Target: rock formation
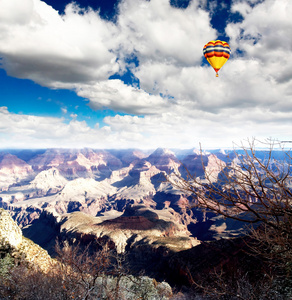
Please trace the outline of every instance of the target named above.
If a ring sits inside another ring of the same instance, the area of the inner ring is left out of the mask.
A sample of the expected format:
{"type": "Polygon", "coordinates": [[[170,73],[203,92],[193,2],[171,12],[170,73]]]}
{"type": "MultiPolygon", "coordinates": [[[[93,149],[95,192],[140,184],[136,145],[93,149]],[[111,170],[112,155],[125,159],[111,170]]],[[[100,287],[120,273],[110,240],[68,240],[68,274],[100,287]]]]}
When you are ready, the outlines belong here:
{"type": "Polygon", "coordinates": [[[3,209],[0,209],[0,237],[2,241],[2,242],[10,244],[13,247],[18,248],[22,242],[22,232],[18,225],[15,223],[9,213],[3,209]]]}
{"type": "MultiPolygon", "coordinates": [[[[194,150],[188,151],[179,151],[179,160],[175,151],[159,148],[154,151],[126,150],[97,150],[85,148],[87,149],[51,149],[36,151],[20,151],[14,150],[12,155],[8,152],[0,154],[0,194],[0,207],[10,210],[11,214],[21,227],[26,226],[38,218],[44,209],[54,210],[61,215],[81,211],[94,217],[108,211],[116,210],[122,213],[129,204],[143,205],[151,209],[161,210],[170,208],[177,212],[175,222],[187,226],[201,222],[191,210],[186,209],[189,204],[190,198],[166,182],[165,173],[180,172],[183,177],[187,177],[185,166],[193,175],[202,176],[203,172],[202,161],[205,165],[205,169],[215,182],[220,172],[218,161],[223,167],[227,160],[225,153],[200,153],[194,150]],[[184,166],[180,166],[182,161],[184,166]]],[[[139,222],[149,222],[139,216],[139,222]]],[[[202,222],[206,221],[205,217],[202,222]]]]}
{"type": "Polygon", "coordinates": [[[12,218],[6,210],[0,208],[0,249],[2,252],[6,249],[11,252],[10,255],[17,261],[21,260],[29,265],[35,266],[40,268],[41,270],[46,271],[50,268],[53,262],[47,251],[42,248],[38,245],[23,236],[21,230],[18,225],[14,222],[12,218]]]}
{"type": "Polygon", "coordinates": [[[161,246],[171,249],[173,251],[179,251],[183,249],[188,249],[198,244],[200,242],[191,236],[186,226],[177,221],[178,214],[174,210],[170,208],[162,210],[153,210],[141,205],[131,205],[126,207],[124,214],[115,210],[108,211],[96,217],[77,211],[69,214],[61,215],[52,210],[45,209],[42,213],[39,218],[34,220],[31,224],[23,228],[24,234],[28,237],[53,253],[53,244],[58,236],[59,239],[73,241],[78,240],[85,244],[91,242],[96,245],[102,241],[106,240],[111,243],[118,253],[133,249],[137,246],[146,245],[155,249],[161,246]]]}
{"type": "Polygon", "coordinates": [[[0,191],[5,191],[9,189],[9,186],[11,186],[29,177],[33,172],[33,170],[31,166],[24,161],[20,159],[16,156],[9,153],[0,153],[0,191]]]}

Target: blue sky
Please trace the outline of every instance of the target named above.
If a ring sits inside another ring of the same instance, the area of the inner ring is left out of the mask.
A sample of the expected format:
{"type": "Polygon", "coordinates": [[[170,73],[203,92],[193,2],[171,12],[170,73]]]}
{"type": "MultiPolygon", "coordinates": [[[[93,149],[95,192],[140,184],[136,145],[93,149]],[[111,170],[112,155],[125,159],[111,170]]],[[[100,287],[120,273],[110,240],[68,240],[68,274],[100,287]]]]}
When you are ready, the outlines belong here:
{"type": "Polygon", "coordinates": [[[103,118],[107,116],[113,116],[117,113],[106,108],[95,111],[88,106],[89,101],[88,99],[77,96],[75,92],[71,90],[61,89],[52,89],[36,84],[32,80],[15,78],[7,75],[5,70],[0,70],[0,82],[1,106],[9,107],[9,112],[16,114],[20,114],[40,116],[54,116],[60,118],[64,118],[64,122],[70,122],[70,120],[75,119],[80,121],[85,120],[90,127],[94,127],[97,122],[103,125],[103,118]]]}
{"type": "Polygon", "coordinates": [[[0,148],[82,147],[107,148],[194,148],[201,143],[204,148],[227,147],[248,138],[291,140],[292,110],[292,23],[291,19],[292,3],[288,0],[197,0],[150,0],[81,0],[76,2],[48,0],[1,0],[0,5],[0,148]],[[204,44],[213,39],[225,40],[230,44],[232,56],[219,72],[219,79],[201,54],[204,44]]]}

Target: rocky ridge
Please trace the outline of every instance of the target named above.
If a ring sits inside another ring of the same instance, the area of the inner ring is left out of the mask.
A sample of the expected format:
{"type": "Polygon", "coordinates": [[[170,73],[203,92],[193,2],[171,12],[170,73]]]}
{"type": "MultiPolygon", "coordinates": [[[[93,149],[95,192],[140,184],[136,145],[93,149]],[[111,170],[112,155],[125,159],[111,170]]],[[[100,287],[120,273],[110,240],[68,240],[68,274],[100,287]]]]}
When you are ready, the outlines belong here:
{"type": "Polygon", "coordinates": [[[31,178],[30,175],[32,175],[33,171],[32,166],[28,164],[24,161],[20,159],[16,156],[9,153],[0,153],[0,191],[7,191],[11,185],[21,182],[24,179],[31,178]]]}
{"type": "Polygon", "coordinates": [[[38,245],[23,236],[21,230],[17,224],[13,220],[9,213],[3,209],[0,208],[0,252],[8,252],[12,256],[15,261],[21,261],[26,263],[29,265],[40,268],[42,271],[46,272],[52,266],[53,262],[47,251],[42,248],[38,245]]]}
{"type": "MultiPolygon", "coordinates": [[[[1,299],[60,299],[75,298],[77,293],[79,298],[97,298],[107,299],[109,294],[112,295],[114,291],[118,293],[119,297],[127,299],[140,299],[146,294],[148,299],[170,299],[173,293],[170,285],[166,281],[158,282],[153,278],[145,276],[135,276],[128,274],[123,274],[117,277],[112,275],[112,271],[105,269],[98,277],[93,279],[89,270],[80,265],[70,264],[70,261],[60,261],[51,258],[45,250],[28,239],[22,236],[21,230],[11,217],[8,212],[1,208],[0,211],[0,264],[5,267],[0,270],[0,280],[1,285],[0,294],[1,299]],[[76,291],[76,286],[81,288],[76,291]],[[9,268],[8,265],[7,257],[9,260],[9,268]]],[[[57,215],[52,213],[47,213],[47,219],[53,220],[58,223],[60,220],[57,215]]]]}
{"type": "Polygon", "coordinates": [[[15,178],[10,182],[0,185],[0,206],[10,211],[13,218],[21,227],[25,227],[40,217],[41,213],[45,210],[53,210],[61,216],[73,212],[82,212],[94,217],[109,211],[116,211],[123,213],[129,205],[143,205],[151,209],[159,211],[170,209],[176,212],[176,223],[185,225],[188,231],[190,226],[198,222],[198,217],[191,211],[186,209],[191,199],[174,188],[165,180],[165,174],[178,173],[185,177],[190,175],[186,173],[186,167],[193,176],[203,176],[202,161],[205,165],[206,169],[215,181],[220,171],[216,164],[224,165],[227,155],[223,153],[199,153],[195,150],[175,151],[159,148],[152,152],[145,152],[133,149],[129,150],[97,150],[87,149],[51,149],[36,151],[18,151],[14,150],[12,154],[0,152],[0,166],[14,166],[9,169],[3,167],[0,171],[8,178],[15,178]],[[27,171],[17,177],[15,171],[24,169],[27,171]]]}
{"type": "Polygon", "coordinates": [[[54,242],[57,237],[62,240],[67,240],[73,242],[77,240],[85,244],[90,243],[97,245],[103,241],[107,241],[120,253],[131,250],[138,246],[145,245],[149,246],[154,249],[162,246],[174,251],[178,251],[188,249],[200,243],[197,239],[191,237],[187,227],[181,223],[177,222],[178,213],[171,209],[166,209],[162,211],[150,209],[141,205],[130,205],[125,209],[124,214],[115,210],[108,211],[97,217],[91,216],[82,212],[76,212],[60,215],[53,211],[44,210],[39,218],[23,229],[25,235],[47,249],[53,252],[54,242]]]}

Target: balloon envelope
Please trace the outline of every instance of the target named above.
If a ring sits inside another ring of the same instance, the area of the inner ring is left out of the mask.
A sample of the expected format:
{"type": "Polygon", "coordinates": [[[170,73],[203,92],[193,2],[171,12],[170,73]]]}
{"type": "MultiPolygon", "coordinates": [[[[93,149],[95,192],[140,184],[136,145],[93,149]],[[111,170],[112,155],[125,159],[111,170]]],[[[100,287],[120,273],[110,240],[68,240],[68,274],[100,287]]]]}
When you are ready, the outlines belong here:
{"type": "Polygon", "coordinates": [[[211,41],[206,44],[203,49],[203,53],[205,57],[209,63],[214,69],[216,73],[217,78],[218,76],[218,72],[220,69],[226,62],[229,59],[231,51],[229,44],[226,42],[218,40],[214,41],[211,41]]]}

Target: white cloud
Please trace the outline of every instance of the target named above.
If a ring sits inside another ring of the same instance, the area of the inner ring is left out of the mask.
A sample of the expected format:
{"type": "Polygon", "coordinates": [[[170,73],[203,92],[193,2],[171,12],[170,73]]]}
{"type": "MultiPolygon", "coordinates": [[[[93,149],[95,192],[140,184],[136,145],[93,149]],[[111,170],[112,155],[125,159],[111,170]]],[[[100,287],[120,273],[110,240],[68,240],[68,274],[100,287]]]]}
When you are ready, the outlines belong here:
{"type": "MultiPolygon", "coordinates": [[[[9,112],[6,107],[0,107],[0,143],[2,148],[9,147],[28,148],[33,147],[37,148],[50,147],[83,147],[86,145],[94,147],[102,147],[103,143],[100,143],[107,140],[108,130],[107,128],[98,129],[98,125],[95,129],[88,127],[85,121],[80,122],[74,119],[66,125],[64,118],[40,117],[29,115],[18,115],[9,112]]],[[[116,139],[114,133],[112,139],[116,139]]],[[[109,142],[108,145],[112,145],[109,142]]]]}
{"type": "Polygon", "coordinates": [[[74,119],[67,124],[63,118],[38,117],[29,115],[19,115],[11,113],[4,106],[0,110],[0,139],[1,147],[35,148],[56,147],[82,147],[105,148],[155,148],[159,147],[186,148],[198,147],[200,142],[203,147],[231,147],[233,141],[239,144],[242,139],[253,136],[264,139],[270,137],[286,140],[290,139],[289,135],[291,124],[292,113],[276,112],[256,108],[251,111],[226,108],[219,114],[190,109],[186,107],[179,107],[175,110],[155,115],[148,115],[143,117],[124,115],[126,116],[117,115],[113,117],[105,117],[104,122],[108,125],[101,128],[96,124],[95,128],[90,128],[85,121],[80,122],[74,119]],[[267,127],[269,130],[267,136],[267,127]]]}
{"type": "Polygon", "coordinates": [[[94,109],[101,109],[105,107],[109,107],[114,110],[123,112],[131,114],[149,114],[158,113],[167,108],[168,104],[166,100],[159,96],[150,95],[142,90],[131,86],[126,85],[119,80],[112,80],[108,81],[102,81],[97,83],[93,85],[79,85],[77,89],[77,94],[82,97],[90,99],[90,107],[94,109]]]}
{"type": "Polygon", "coordinates": [[[253,7],[244,2],[236,3],[232,8],[233,11],[239,11],[242,15],[244,19],[241,23],[235,24],[229,24],[226,29],[227,34],[231,37],[230,44],[234,50],[238,49],[244,52],[247,59],[253,59],[257,60],[262,64],[262,68],[266,76],[269,75],[279,82],[287,81],[292,79],[292,21],[291,17],[292,9],[292,2],[289,0],[267,0],[253,7]],[[242,9],[242,5],[247,8],[242,9]]]}
{"type": "MultiPolygon", "coordinates": [[[[170,5],[168,0],[128,0],[122,1],[119,8],[120,14],[116,25],[101,19],[96,11],[85,11],[72,4],[68,5],[63,16],[40,0],[2,0],[0,14],[0,52],[4,59],[4,67],[10,75],[22,78],[29,78],[43,85],[53,87],[62,87],[69,83],[90,82],[100,80],[105,80],[119,69],[117,58],[123,58],[135,51],[141,63],[145,61],[168,61],[175,64],[200,64],[202,45],[206,40],[215,38],[216,31],[210,26],[208,13],[197,6],[194,1],[184,10],[175,8],[170,5]]],[[[121,68],[124,63],[120,61],[121,68]]]]}
{"type": "Polygon", "coordinates": [[[71,114],[70,115],[71,118],[75,119],[79,116],[78,115],[73,113],[71,114]]]}
{"type": "MultiPolygon", "coordinates": [[[[286,0],[246,1],[233,0],[232,11],[241,13],[243,22],[227,24],[226,33],[230,38],[232,56],[220,71],[217,79],[211,67],[201,66],[203,44],[216,37],[216,31],[211,27],[209,15],[197,4],[205,1],[194,1],[184,10],[171,7],[168,0],[125,0],[120,3],[117,23],[103,21],[95,11],[84,11],[80,14],[77,6],[69,5],[63,16],[39,0],[1,0],[0,5],[0,54],[4,59],[4,67],[11,76],[31,79],[48,87],[75,89],[78,95],[89,99],[91,108],[95,110],[106,108],[133,115],[106,117],[104,121],[108,126],[91,128],[84,122],[78,122],[75,118],[67,125],[63,119],[16,115],[8,112],[7,108],[1,108],[0,131],[6,138],[13,134],[9,142],[22,143],[41,140],[45,146],[61,138],[68,147],[77,140],[80,146],[115,147],[192,147],[199,142],[208,147],[214,145],[223,146],[237,140],[252,136],[265,138],[270,137],[292,140],[289,136],[292,123],[292,1],[286,0]],[[140,82],[141,89],[127,85],[118,80],[107,80],[110,75],[124,68],[126,63],[123,59],[133,53],[139,58],[139,66],[130,68],[140,82]]],[[[214,6],[220,2],[213,1],[214,6]]]]}
{"type": "Polygon", "coordinates": [[[292,116],[292,114],[274,113],[277,116],[271,116],[270,112],[257,109],[251,112],[245,111],[242,113],[235,109],[227,109],[219,115],[197,111],[192,111],[194,117],[191,116],[191,112],[188,114],[184,114],[180,111],[176,112],[169,112],[161,115],[140,117],[122,116],[108,117],[104,119],[113,132],[121,132],[124,136],[128,136],[129,140],[131,136],[140,136],[139,143],[132,143],[128,144],[140,147],[142,146],[150,148],[155,148],[159,146],[173,148],[177,147],[186,148],[198,147],[200,142],[203,147],[232,147],[233,142],[239,144],[242,139],[255,136],[263,140],[269,137],[281,139],[287,139],[291,125],[289,120],[292,116]],[[279,119],[285,116],[288,122],[276,122],[275,119],[279,119]],[[258,127],[259,118],[262,123],[258,127]],[[267,128],[271,129],[267,134],[267,128]]]}
{"type": "Polygon", "coordinates": [[[209,13],[201,9],[196,1],[192,1],[186,9],[181,9],[175,8],[170,5],[169,0],[153,0],[149,1],[141,0],[128,0],[121,3],[120,8],[120,15],[118,21],[121,31],[121,36],[123,45],[126,51],[131,51],[135,50],[141,64],[151,61],[167,62],[176,65],[189,65],[200,64],[202,53],[202,46],[207,40],[211,40],[216,37],[216,32],[210,25],[209,13]]]}
{"type": "Polygon", "coordinates": [[[6,26],[13,25],[23,25],[29,22],[31,15],[33,12],[33,1],[29,0],[16,0],[12,1],[1,1],[1,9],[0,13],[1,19],[0,19],[2,24],[6,24],[6,26]]]}
{"type": "Polygon", "coordinates": [[[63,114],[66,114],[68,112],[67,108],[63,107],[61,107],[61,110],[63,114]]]}
{"type": "Polygon", "coordinates": [[[79,9],[72,4],[67,6],[64,16],[60,16],[56,10],[39,0],[2,0],[0,4],[0,52],[4,59],[4,66],[9,75],[22,78],[28,78],[46,86],[55,87],[63,84],[105,79],[118,70],[118,66],[116,62],[116,56],[110,51],[115,44],[114,34],[116,30],[112,23],[102,20],[97,13],[90,11],[79,14],[79,9]]]}

